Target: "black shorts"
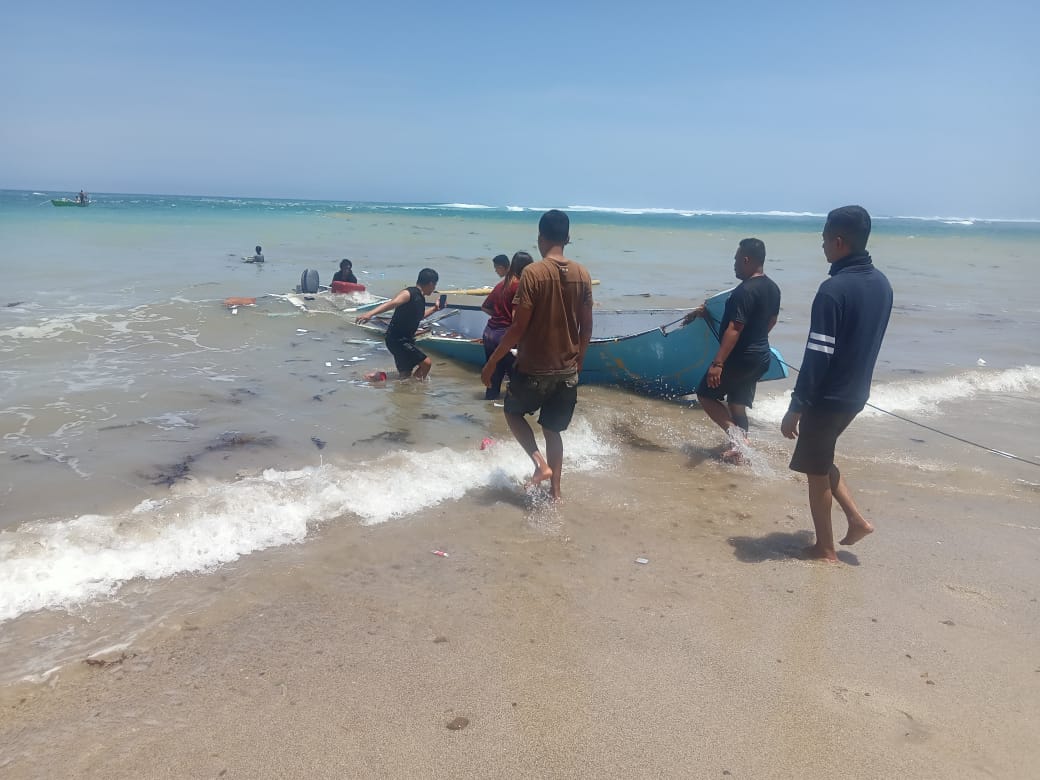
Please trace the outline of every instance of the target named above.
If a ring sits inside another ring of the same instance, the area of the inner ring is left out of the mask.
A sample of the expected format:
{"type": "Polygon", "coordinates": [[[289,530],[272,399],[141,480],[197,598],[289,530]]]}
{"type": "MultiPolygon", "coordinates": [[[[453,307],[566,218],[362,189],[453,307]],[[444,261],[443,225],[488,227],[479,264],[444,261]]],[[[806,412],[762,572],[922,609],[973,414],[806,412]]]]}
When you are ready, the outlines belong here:
{"type": "Polygon", "coordinates": [[[714,389],[707,385],[707,373],[702,377],[695,394],[719,401],[727,400],[730,404],[752,407],[754,401],[757,383],[770,367],[771,354],[767,353],[759,358],[727,360],[723,366],[720,385],[714,389]]]}
{"type": "Polygon", "coordinates": [[[538,421],[543,428],[556,432],[561,432],[567,429],[572,418],[577,399],[577,391],[578,379],[577,374],[542,376],[517,373],[509,385],[504,402],[505,413],[525,415],[541,410],[538,421]]]}
{"type": "Polygon", "coordinates": [[[423,362],[427,357],[416,345],[414,339],[407,338],[403,339],[389,337],[385,338],[385,345],[393,356],[397,370],[402,374],[410,375],[416,366],[423,362]]]}
{"type": "Polygon", "coordinates": [[[812,475],[828,475],[833,464],[836,441],[859,412],[815,410],[810,407],[803,412],[800,419],[798,435],[795,448],[790,465],[790,470],[812,475]]]}

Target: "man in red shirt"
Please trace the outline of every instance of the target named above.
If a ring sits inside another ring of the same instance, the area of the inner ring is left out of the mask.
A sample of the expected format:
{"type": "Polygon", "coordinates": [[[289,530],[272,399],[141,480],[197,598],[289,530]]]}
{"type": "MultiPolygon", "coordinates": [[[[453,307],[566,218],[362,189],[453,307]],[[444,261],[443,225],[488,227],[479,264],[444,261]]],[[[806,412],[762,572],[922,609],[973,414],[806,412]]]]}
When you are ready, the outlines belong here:
{"type": "Polygon", "coordinates": [[[512,433],[534,462],[534,472],[527,485],[532,486],[549,479],[551,497],[559,500],[563,457],[562,432],[569,426],[576,403],[578,378],[591,336],[593,322],[591,280],[587,269],[563,256],[564,247],[569,243],[569,218],[562,211],[550,210],[540,217],[538,247],[543,259],[528,266],[522,273],[515,301],[512,324],[482,370],[482,380],[489,388],[496,366],[513,346],[518,346],[516,374],[509,386],[504,405],[505,417],[512,433]],[[546,456],[539,451],[533,431],[524,416],[540,410],[539,420],[545,439],[546,456]]]}

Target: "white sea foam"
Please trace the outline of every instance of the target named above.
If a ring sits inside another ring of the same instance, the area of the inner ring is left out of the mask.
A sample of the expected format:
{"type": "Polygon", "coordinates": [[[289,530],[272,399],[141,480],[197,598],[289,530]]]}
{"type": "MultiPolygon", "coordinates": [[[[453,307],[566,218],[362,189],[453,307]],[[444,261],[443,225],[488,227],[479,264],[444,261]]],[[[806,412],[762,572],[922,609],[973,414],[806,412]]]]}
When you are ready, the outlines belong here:
{"type": "MultiPolygon", "coordinates": [[[[981,394],[1004,393],[1034,393],[1040,389],[1040,367],[1028,365],[1021,367],[997,371],[985,370],[974,370],[946,377],[873,384],[869,403],[875,407],[906,416],[925,416],[941,414],[940,403],[970,400],[981,394]]],[[[754,405],[753,416],[758,420],[778,423],[783,417],[789,405],[789,392],[760,398],[754,405]]],[[[863,411],[862,416],[876,416],[884,413],[868,407],[863,411]]]]}
{"type": "Polygon", "coordinates": [[[437,204],[433,207],[438,208],[469,209],[484,210],[489,210],[497,207],[480,204],[458,203],[447,203],[445,204],[437,204]]]}
{"type": "MultiPolygon", "coordinates": [[[[425,453],[399,452],[349,467],[325,465],[292,471],[271,470],[230,483],[189,482],[162,500],[148,499],[126,513],[111,516],[87,515],[65,520],[25,522],[15,529],[0,532],[0,622],[40,608],[68,606],[112,593],[120,584],[134,578],[159,579],[179,573],[201,571],[267,547],[302,542],[312,524],[350,517],[372,525],[415,513],[482,487],[515,486],[530,473],[530,461],[513,442],[500,442],[487,449],[462,451],[444,448],[425,453]]],[[[585,471],[599,468],[615,451],[584,422],[578,419],[565,436],[568,471],[585,471]]]]}
{"type": "Polygon", "coordinates": [[[695,216],[763,216],[786,217],[812,217],[823,218],[827,215],[811,212],[773,211],[738,211],[695,209],[653,208],[619,207],[608,207],[581,205],[568,206],[567,211],[578,212],[596,212],[629,215],[666,215],[690,217],[695,216]]]}

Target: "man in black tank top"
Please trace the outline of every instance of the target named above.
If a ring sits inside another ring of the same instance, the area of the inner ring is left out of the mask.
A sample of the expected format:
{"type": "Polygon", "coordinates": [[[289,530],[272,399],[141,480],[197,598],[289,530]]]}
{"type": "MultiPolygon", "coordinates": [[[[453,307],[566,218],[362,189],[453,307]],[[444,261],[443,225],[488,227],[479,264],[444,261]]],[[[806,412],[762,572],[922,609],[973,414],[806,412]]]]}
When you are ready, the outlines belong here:
{"type": "Polygon", "coordinates": [[[393,309],[394,313],[386,331],[385,340],[386,347],[394,357],[400,379],[405,379],[413,375],[421,381],[428,375],[432,365],[431,360],[416,346],[415,334],[421,321],[439,309],[438,304],[427,308],[425,296],[433,293],[439,280],[437,272],[430,268],[424,268],[419,273],[416,285],[403,290],[393,298],[357,317],[358,324],[363,324],[382,313],[393,309]]]}

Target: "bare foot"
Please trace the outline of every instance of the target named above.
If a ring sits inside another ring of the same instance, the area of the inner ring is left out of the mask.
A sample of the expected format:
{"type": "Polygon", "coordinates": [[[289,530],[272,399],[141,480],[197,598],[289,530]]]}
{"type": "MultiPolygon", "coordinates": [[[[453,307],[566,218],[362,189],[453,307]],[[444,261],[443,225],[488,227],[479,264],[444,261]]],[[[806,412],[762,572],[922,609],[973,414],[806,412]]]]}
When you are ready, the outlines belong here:
{"type": "Polygon", "coordinates": [[[534,487],[546,480],[551,479],[553,473],[547,464],[540,464],[535,467],[533,475],[524,484],[524,488],[527,489],[534,487]]]}
{"type": "Polygon", "coordinates": [[[748,460],[740,450],[735,448],[731,448],[721,453],[720,458],[722,462],[733,465],[744,465],[748,463],[748,460]]]}
{"type": "Polygon", "coordinates": [[[802,552],[802,558],[809,560],[816,560],[825,561],[831,563],[837,563],[838,559],[835,550],[825,550],[815,545],[804,548],[802,552]]]}
{"type": "Polygon", "coordinates": [[[862,525],[850,525],[846,536],[840,540],[840,544],[845,545],[852,545],[870,534],[875,530],[872,524],[868,521],[864,520],[862,525]]]}

